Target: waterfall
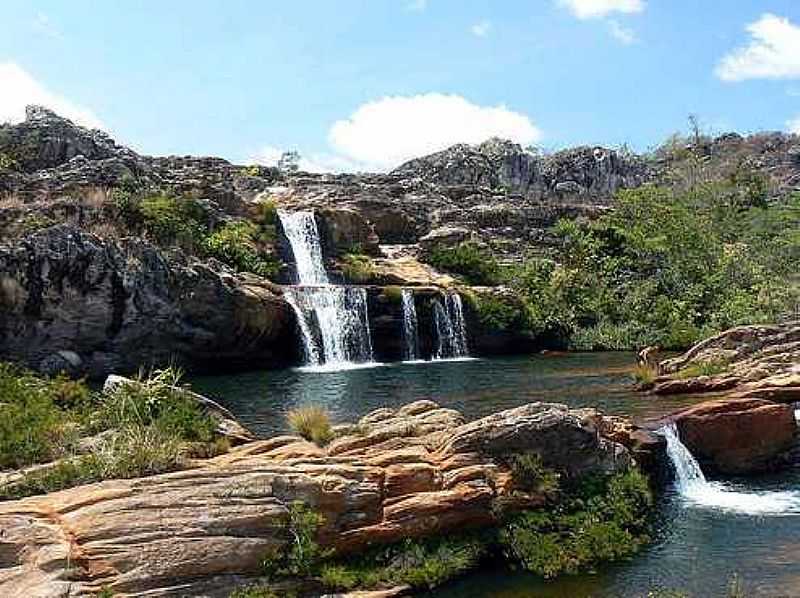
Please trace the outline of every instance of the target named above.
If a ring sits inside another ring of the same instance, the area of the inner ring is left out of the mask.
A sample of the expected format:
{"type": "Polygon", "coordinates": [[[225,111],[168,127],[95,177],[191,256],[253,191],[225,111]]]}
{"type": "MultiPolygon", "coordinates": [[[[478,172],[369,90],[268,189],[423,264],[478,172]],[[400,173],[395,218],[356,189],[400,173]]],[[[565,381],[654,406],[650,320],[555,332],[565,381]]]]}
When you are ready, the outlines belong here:
{"type": "Polygon", "coordinates": [[[402,296],[403,329],[404,345],[404,361],[419,361],[418,324],[413,290],[407,289],[402,289],[402,296]]]}
{"type": "Polygon", "coordinates": [[[278,214],[286,237],[289,242],[295,261],[298,285],[284,289],[285,296],[296,315],[301,334],[306,364],[317,369],[344,369],[355,364],[370,364],[373,359],[371,336],[369,326],[366,289],[330,284],[324,265],[319,234],[313,212],[303,211],[290,213],[281,210],[278,214]]]}
{"type": "Polygon", "coordinates": [[[446,295],[444,305],[439,301],[435,301],[433,309],[436,338],[436,347],[433,358],[437,360],[446,359],[460,359],[467,358],[469,354],[466,335],[466,326],[463,314],[463,307],[461,298],[458,293],[453,292],[446,295]]]}
{"type": "Polygon", "coordinates": [[[678,492],[691,506],[711,508],[752,515],[795,513],[800,511],[800,493],[791,491],[740,491],[730,485],[720,482],[711,482],[706,479],[698,462],[686,446],[681,441],[676,424],[672,422],[658,430],[667,440],[667,454],[675,471],[675,485],[678,492]]]}

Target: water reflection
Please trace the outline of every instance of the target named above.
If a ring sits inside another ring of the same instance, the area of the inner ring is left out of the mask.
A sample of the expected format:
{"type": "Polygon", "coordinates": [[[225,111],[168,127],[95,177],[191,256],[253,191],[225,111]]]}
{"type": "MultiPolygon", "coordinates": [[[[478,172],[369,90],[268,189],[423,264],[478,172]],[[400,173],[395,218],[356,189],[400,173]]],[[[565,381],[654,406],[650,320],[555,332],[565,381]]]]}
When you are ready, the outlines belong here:
{"type": "Polygon", "coordinates": [[[593,353],[472,360],[388,364],[384,367],[328,372],[289,370],[257,372],[223,377],[199,377],[191,380],[195,389],[221,401],[238,415],[244,423],[263,436],[285,430],[283,416],[288,409],[304,403],[318,403],[327,406],[336,421],[352,421],[369,411],[380,407],[400,405],[414,400],[432,398],[444,406],[460,409],[469,419],[537,400],[563,402],[576,407],[595,406],[607,412],[645,417],[664,413],[695,400],[691,398],[656,398],[633,392],[630,387],[630,370],[635,357],[627,353],[593,353]]]}

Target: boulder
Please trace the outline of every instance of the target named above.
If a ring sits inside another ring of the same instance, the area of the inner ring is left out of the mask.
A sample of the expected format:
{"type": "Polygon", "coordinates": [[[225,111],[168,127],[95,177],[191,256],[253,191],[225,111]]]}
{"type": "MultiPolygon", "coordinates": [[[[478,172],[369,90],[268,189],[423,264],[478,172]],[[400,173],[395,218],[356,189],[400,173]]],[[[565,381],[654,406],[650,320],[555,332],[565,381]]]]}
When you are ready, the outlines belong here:
{"type": "Polygon", "coordinates": [[[600,435],[597,417],[556,404],[536,403],[466,424],[457,412],[441,408],[432,401],[421,401],[396,410],[385,409],[366,415],[358,424],[358,433],[336,440],[323,450],[298,437],[287,437],[250,443],[184,471],[130,480],[112,480],[22,500],[0,503],[0,591],[3,595],[48,597],[93,595],[105,587],[118,594],[172,596],[227,596],[232,588],[260,575],[264,556],[269,550],[283,550],[292,539],[288,518],[290,505],[298,500],[324,517],[317,541],[343,554],[375,545],[495,524],[500,500],[509,509],[544,505],[548,495],[516,488],[508,463],[514,453],[539,452],[544,462],[568,476],[620,472],[632,463],[626,448],[600,435]]]}
{"type": "Polygon", "coordinates": [[[780,464],[781,458],[794,442],[797,426],[791,406],[758,399],[723,399],[705,402],[688,408],[672,415],[668,418],[676,423],[682,440],[696,458],[703,463],[724,474],[751,474],[769,470],[780,464]]]}

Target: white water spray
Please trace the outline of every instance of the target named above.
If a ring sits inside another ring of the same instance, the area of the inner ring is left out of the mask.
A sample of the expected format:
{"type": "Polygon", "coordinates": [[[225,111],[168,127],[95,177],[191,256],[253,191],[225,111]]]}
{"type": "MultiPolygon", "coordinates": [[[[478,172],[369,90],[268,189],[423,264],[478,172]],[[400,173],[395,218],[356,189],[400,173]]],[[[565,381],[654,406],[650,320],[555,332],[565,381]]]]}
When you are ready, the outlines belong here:
{"type": "Polygon", "coordinates": [[[295,261],[299,285],[285,289],[284,293],[297,318],[301,333],[306,362],[310,369],[323,370],[335,370],[372,365],[372,346],[367,307],[367,296],[365,288],[331,285],[324,267],[319,234],[313,212],[303,211],[290,213],[279,210],[279,215],[284,232],[290,244],[295,261]]]}
{"type": "Polygon", "coordinates": [[[464,318],[462,301],[460,295],[454,292],[446,294],[444,305],[437,300],[434,304],[434,324],[436,332],[436,346],[433,358],[437,360],[448,359],[461,359],[468,358],[469,354],[466,333],[466,326],[464,318]]]}
{"type": "Polygon", "coordinates": [[[752,515],[773,515],[800,512],[800,493],[789,491],[739,491],[721,482],[708,482],[697,461],[686,446],[681,441],[675,423],[670,423],[658,430],[667,440],[667,453],[674,467],[676,476],[675,485],[680,495],[692,506],[709,508],[752,515]]]}
{"type": "Polygon", "coordinates": [[[403,315],[404,361],[411,362],[419,360],[418,323],[413,291],[409,289],[402,289],[402,311],[403,315]]]}

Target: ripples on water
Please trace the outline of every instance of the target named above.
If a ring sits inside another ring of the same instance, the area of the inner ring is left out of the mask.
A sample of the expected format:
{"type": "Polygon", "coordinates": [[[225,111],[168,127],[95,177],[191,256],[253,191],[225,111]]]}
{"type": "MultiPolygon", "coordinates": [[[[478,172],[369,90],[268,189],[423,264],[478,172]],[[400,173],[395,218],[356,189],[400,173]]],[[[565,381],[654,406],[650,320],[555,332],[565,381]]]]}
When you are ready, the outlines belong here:
{"type": "MultiPolygon", "coordinates": [[[[432,593],[427,598],[644,598],[651,589],[677,589],[694,598],[726,597],[728,580],[736,573],[743,579],[747,597],[800,597],[800,516],[782,500],[791,500],[800,486],[800,474],[794,472],[784,476],[708,482],[713,495],[693,499],[668,490],[660,499],[658,532],[654,543],[630,562],[603,567],[596,572],[545,582],[531,575],[503,570],[481,570],[432,593]],[[783,511],[780,516],[768,513],[783,511]]],[[[575,354],[464,361],[397,364],[338,372],[318,372],[297,370],[265,371],[231,376],[196,378],[191,381],[195,389],[221,401],[258,434],[268,435],[285,430],[285,411],[303,403],[325,404],[336,421],[353,421],[372,409],[431,398],[447,407],[458,409],[471,419],[536,400],[562,402],[574,407],[594,406],[608,413],[629,415],[637,419],[655,417],[697,401],[697,397],[652,397],[630,391],[630,371],[635,358],[631,353],[575,354]]]]}

